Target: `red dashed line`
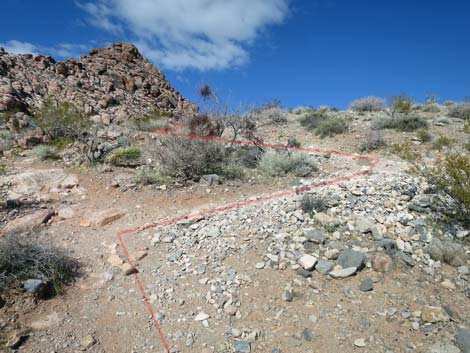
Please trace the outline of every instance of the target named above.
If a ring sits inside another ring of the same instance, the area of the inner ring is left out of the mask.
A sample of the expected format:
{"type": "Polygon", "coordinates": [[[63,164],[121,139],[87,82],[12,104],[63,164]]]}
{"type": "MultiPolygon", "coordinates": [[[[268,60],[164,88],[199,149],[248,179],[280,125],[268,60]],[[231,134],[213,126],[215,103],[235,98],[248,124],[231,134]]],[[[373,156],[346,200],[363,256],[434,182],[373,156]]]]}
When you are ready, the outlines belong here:
{"type": "MultiPolygon", "coordinates": [[[[170,349],[161,326],[156,317],[155,312],[148,298],[143,285],[124,241],[124,236],[130,235],[146,229],[160,227],[176,223],[180,221],[193,219],[224,212],[230,210],[268,201],[271,200],[302,193],[318,188],[339,183],[365,175],[371,172],[380,162],[379,158],[342,152],[338,151],[313,148],[295,147],[283,145],[267,143],[256,143],[252,141],[234,140],[226,138],[180,133],[166,129],[154,130],[154,134],[164,135],[196,140],[211,141],[244,145],[253,145],[270,148],[289,150],[287,149],[308,152],[341,156],[356,159],[366,160],[372,162],[369,166],[363,170],[346,176],[340,177],[309,186],[302,187],[292,190],[276,193],[272,195],[260,197],[256,199],[235,203],[205,211],[195,213],[129,229],[118,232],[117,236],[126,258],[130,266],[134,269],[133,273],[138,287],[142,295],[145,304],[161,342],[166,352],[169,353],[170,349]]],[[[187,126],[176,126],[172,129],[181,129],[187,126]]]]}

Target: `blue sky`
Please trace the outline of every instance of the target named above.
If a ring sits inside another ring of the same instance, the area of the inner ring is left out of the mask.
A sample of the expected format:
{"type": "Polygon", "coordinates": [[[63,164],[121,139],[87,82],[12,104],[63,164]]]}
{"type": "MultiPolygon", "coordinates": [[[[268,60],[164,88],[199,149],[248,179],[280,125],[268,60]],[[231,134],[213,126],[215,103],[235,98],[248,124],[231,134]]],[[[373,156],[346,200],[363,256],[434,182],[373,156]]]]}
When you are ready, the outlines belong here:
{"type": "Polygon", "coordinates": [[[431,0],[385,1],[367,0],[77,0],[2,0],[0,19],[0,46],[15,52],[47,53],[59,59],[86,54],[90,48],[103,46],[116,41],[133,41],[150,60],[163,70],[170,82],[188,98],[196,100],[197,88],[207,82],[232,104],[247,103],[261,103],[274,98],[280,99],[284,106],[328,105],[343,108],[353,99],[369,95],[386,97],[404,92],[421,102],[427,94],[435,94],[442,100],[463,100],[470,95],[470,2],[462,0],[435,1],[431,0]]]}

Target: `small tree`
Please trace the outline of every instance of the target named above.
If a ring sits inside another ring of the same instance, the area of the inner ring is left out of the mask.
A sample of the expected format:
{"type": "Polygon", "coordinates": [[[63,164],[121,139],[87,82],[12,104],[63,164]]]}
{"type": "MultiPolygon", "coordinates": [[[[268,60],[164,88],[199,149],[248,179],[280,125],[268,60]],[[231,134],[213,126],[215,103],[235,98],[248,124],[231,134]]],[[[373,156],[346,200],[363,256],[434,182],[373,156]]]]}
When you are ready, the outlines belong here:
{"type": "Polygon", "coordinates": [[[413,100],[405,95],[403,93],[402,95],[394,96],[390,99],[390,111],[393,118],[395,117],[396,113],[409,114],[412,110],[413,104],[413,100]]]}

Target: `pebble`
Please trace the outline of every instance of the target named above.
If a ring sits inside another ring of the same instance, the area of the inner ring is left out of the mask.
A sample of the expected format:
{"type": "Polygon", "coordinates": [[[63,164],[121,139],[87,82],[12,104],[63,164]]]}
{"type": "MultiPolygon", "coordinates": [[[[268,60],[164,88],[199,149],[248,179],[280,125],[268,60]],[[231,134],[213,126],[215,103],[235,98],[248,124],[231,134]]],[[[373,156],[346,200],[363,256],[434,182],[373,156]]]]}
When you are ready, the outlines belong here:
{"type": "Polygon", "coordinates": [[[302,267],[305,270],[309,271],[313,270],[314,267],[317,262],[318,261],[316,257],[306,254],[307,255],[303,255],[299,260],[299,263],[302,267]]]}
{"type": "Polygon", "coordinates": [[[287,302],[292,302],[293,300],[293,296],[291,292],[287,290],[285,290],[284,292],[283,290],[282,296],[282,300],[283,300],[287,302]]]}
{"type": "Polygon", "coordinates": [[[194,319],[194,321],[202,321],[206,320],[210,318],[210,315],[205,313],[206,312],[200,312],[199,315],[198,313],[194,319]]]}
{"type": "Polygon", "coordinates": [[[362,347],[366,347],[365,339],[361,338],[354,340],[354,346],[362,348],[362,347]]]}
{"type": "Polygon", "coordinates": [[[374,283],[372,279],[371,278],[367,278],[361,282],[359,286],[359,290],[363,292],[373,291],[374,283]]]}
{"type": "Polygon", "coordinates": [[[234,342],[233,346],[236,352],[243,353],[250,353],[251,351],[251,346],[249,342],[244,340],[240,341],[238,341],[234,342]]]}
{"type": "Polygon", "coordinates": [[[329,273],[330,276],[334,278],[345,278],[353,275],[356,273],[357,269],[356,267],[348,267],[350,268],[346,268],[334,270],[329,273]]]}
{"type": "Polygon", "coordinates": [[[313,332],[310,329],[306,328],[305,328],[302,333],[303,339],[309,342],[313,340],[314,338],[313,332]]]}

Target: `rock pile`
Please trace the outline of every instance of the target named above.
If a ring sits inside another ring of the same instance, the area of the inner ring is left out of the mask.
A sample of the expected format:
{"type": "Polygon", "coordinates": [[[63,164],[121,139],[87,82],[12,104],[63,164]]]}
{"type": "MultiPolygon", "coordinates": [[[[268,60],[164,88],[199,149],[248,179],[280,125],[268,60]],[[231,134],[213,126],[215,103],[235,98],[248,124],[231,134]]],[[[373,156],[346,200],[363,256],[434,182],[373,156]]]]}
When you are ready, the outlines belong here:
{"type": "Polygon", "coordinates": [[[18,111],[29,113],[36,108],[41,107],[48,98],[58,101],[72,102],[96,120],[108,124],[114,121],[126,119],[131,116],[138,116],[156,110],[180,115],[196,113],[198,107],[186,99],[169,84],[162,72],[146,60],[134,45],[126,43],[116,43],[108,47],[91,50],[88,56],[83,56],[79,60],[69,59],[63,62],[57,62],[52,57],[41,55],[12,55],[0,48],[0,111],[18,111]]]}

